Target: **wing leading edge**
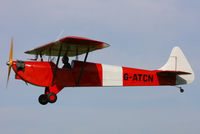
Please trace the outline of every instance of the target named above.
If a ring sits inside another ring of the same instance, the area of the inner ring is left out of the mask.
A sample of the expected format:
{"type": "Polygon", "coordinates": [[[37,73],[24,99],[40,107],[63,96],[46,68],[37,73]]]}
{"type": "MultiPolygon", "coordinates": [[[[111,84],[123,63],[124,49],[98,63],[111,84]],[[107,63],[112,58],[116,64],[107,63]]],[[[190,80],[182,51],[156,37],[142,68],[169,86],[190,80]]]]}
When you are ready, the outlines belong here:
{"type": "Polygon", "coordinates": [[[69,57],[74,57],[72,56],[80,55],[86,53],[87,53],[89,47],[89,52],[90,52],[105,48],[110,46],[110,45],[104,42],[93,40],[85,38],[72,36],[68,36],[70,37],[66,37],[54,42],[52,42],[34,49],[25,52],[26,54],[41,55],[54,56],[58,56],[59,51],[61,44],[62,46],[61,56],[64,56],[66,52],[69,57]]]}

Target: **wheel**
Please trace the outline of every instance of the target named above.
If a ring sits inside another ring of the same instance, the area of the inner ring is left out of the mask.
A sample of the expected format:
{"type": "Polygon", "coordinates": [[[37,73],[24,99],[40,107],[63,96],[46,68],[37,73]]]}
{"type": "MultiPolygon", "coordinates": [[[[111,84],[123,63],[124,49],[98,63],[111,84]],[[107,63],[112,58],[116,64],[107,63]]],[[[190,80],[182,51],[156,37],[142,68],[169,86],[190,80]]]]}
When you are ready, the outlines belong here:
{"type": "Polygon", "coordinates": [[[45,94],[43,94],[39,96],[38,100],[41,105],[46,105],[48,102],[47,95],[45,94]]]}
{"type": "Polygon", "coordinates": [[[184,89],[180,88],[180,92],[183,93],[184,91],[184,89]]]}
{"type": "Polygon", "coordinates": [[[54,93],[49,93],[47,96],[48,102],[51,103],[55,103],[57,99],[57,95],[54,93]]]}

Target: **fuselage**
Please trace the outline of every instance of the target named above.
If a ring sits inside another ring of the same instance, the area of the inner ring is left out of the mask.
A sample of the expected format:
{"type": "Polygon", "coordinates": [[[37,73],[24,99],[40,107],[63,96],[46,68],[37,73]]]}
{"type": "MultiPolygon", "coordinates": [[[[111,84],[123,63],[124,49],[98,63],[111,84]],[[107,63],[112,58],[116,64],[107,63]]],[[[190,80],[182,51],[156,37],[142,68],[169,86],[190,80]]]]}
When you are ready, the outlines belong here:
{"type": "MultiPolygon", "coordinates": [[[[98,87],[103,86],[150,86],[171,85],[175,85],[176,76],[163,76],[159,75],[157,70],[152,71],[132,68],[107,65],[96,63],[92,63],[86,62],[83,72],[82,76],[80,79],[79,87],[88,86],[94,86],[98,87]]],[[[14,61],[13,64],[13,70],[15,71],[17,79],[21,79],[25,81],[34,85],[45,87],[49,87],[52,83],[53,75],[56,65],[52,62],[27,61],[22,62],[14,61]]],[[[55,79],[53,84],[54,84],[60,87],[75,87],[79,77],[83,63],[84,62],[78,61],[72,61],[72,69],[65,69],[59,68],[57,69],[55,79]]]]}

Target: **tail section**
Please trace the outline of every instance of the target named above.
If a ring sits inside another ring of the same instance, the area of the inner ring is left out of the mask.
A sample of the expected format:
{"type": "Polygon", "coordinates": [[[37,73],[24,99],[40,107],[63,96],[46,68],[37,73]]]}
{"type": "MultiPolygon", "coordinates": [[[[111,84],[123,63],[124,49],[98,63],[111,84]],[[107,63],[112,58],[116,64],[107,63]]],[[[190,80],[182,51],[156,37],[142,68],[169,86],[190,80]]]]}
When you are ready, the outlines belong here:
{"type": "Polygon", "coordinates": [[[177,72],[176,79],[176,85],[187,84],[191,83],[193,82],[195,77],[194,74],[194,73],[188,61],[184,55],[182,51],[179,47],[174,47],[169,58],[167,63],[162,67],[158,70],[163,71],[170,71],[177,72]],[[177,73],[179,72],[186,72],[184,73],[177,73]]]}

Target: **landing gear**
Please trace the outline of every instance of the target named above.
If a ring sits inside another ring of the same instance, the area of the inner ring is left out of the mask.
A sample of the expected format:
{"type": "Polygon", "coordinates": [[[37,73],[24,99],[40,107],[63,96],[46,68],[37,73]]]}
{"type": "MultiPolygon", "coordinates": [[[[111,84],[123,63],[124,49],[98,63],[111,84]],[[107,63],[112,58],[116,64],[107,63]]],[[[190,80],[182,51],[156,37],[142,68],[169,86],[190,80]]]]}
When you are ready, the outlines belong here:
{"type": "Polygon", "coordinates": [[[49,104],[50,103],[55,103],[57,99],[57,95],[54,93],[49,93],[47,96],[49,104]]]}
{"type": "Polygon", "coordinates": [[[178,89],[179,87],[180,93],[184,93],[184,89],[181,87],[176,86],[178,89]]]}
{"type": "Polygon", "coordinates": [[[43,94],[39,96],[38,100],[41,105],[46,105],[48,103],[48,99],[46,94],[43,94]]]}
{"type": "Polygon", "coordinates": [[[38,99],[38,100],[41,105],[45,105],[49,102],[50,103],[55,103],[57,99],[57,95],[56,94],[51,92],[52,93],[44,94],[40,95],[38,99]]]}
{"type": "Polygon", "coordinates": [[[180,93],[184,93],[184,89],[182,87],[176,86],[175,87],[179,88],[180,92],[180,93]]]}
{"type": "Polygon", "coordinates": [[[185,90],[181,87],[179,87],[181,93],[185,92],[183,91],[185,90]]]}

